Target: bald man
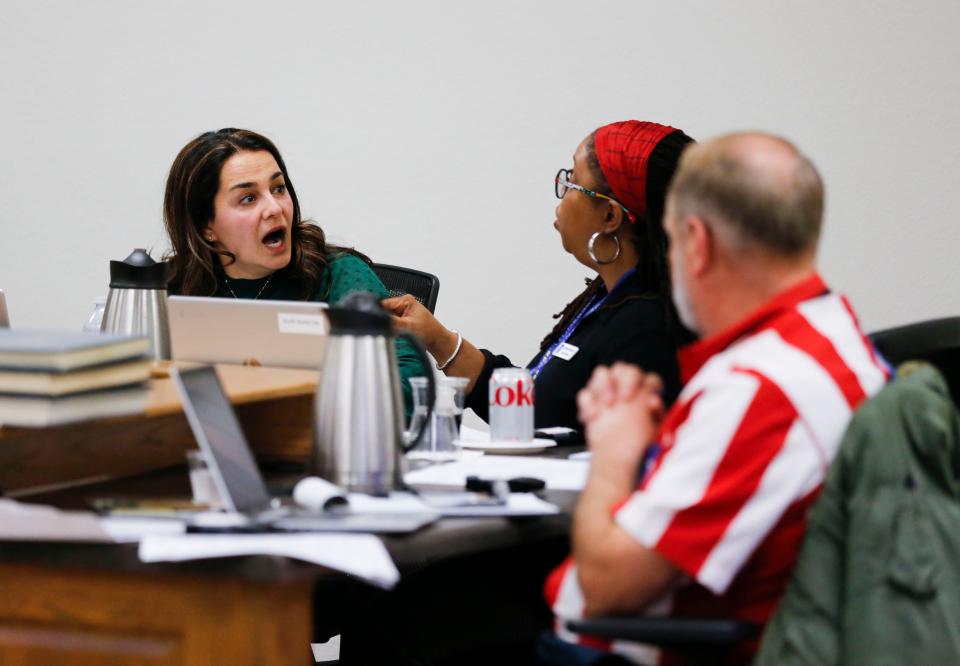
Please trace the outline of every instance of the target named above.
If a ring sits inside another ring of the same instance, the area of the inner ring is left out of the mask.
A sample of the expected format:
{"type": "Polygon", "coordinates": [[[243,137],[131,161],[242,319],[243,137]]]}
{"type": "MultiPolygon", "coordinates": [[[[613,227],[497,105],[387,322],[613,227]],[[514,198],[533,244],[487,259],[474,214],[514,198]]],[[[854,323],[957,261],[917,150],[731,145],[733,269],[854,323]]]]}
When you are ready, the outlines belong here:
{"type": "MultiPolygon", "coordinates": [[[[549,577],[546,594],[556,616],[558,638],[591,647],[580,652],[586,660],[595,649],[627,652],[639,663],[672,663],[673,656],[649,648],[605,643],[565,631],[562,619],[652,611],[679,616],[740,618],[762,624],[770,618],[787,584],[803,534],[806,510],[815,498],[854,408],[886,382],[889,374],[865,338],[846,299],[830,291],[816,272],[815,261],[823,210],[823,185],[814,165],[787,140],[757,132],[726,136],[687,148],[671,186],[665,217],[675,304],[685,324],[702,338],[679,353],[684,389],[670,411],[664,415],[658,378],[626,364],[597,369],[577,400],[592,456],[590,474],[574,515],[573,556],[549,577]]],[[[745,645],[733,661],[747,663],[757,646],[745,645]]]]}

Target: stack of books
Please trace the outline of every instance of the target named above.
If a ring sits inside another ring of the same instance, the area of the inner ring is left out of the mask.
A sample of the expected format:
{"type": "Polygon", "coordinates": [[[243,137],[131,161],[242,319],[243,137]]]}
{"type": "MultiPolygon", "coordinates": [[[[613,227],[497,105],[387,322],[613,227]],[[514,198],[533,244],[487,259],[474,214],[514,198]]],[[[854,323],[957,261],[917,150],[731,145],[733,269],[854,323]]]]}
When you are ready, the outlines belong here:
{"type": "Polygon", "coordinates": [[[0,330],[0,426],[39,427],[58,425],[83,420],[139,413],[144,411],[150,368],[149,339],[115,335],[92,335],[88,333],[12,330],[0,330]]]}

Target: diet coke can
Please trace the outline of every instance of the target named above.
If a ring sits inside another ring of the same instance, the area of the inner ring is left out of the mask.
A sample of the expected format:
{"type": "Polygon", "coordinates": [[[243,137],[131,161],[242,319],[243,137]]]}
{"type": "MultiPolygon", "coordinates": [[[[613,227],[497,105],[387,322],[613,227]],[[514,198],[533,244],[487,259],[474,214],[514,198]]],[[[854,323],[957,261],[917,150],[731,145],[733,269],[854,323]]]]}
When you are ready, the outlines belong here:
{"type": "Polygon", "coordinates": [[[493,371],[489,385],[489,419],[492,442],[505,441],[518,441],[527,442],[532,441],[534,432],[534,385],[530,372],[523,368],[503,368],[493,371]]]}

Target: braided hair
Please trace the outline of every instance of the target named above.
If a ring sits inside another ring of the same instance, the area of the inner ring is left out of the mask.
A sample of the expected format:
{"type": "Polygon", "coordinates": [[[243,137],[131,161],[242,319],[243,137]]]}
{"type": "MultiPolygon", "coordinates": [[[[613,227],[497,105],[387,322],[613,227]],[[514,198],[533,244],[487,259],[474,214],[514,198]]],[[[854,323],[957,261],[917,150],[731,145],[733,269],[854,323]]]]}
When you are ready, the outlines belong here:
{"type": "MultiPolygon", "coordinates": [[[[640,293],[604,303],[600,309],[616,307],[627,301],[642,298],[659,301],[665,309],[667,329],[681,344],[694,338],[680,322],[671,298],[670,275],[667,256],[667,238],[662,223],[667,189],[678,164],[680,153],[693,140],[680,130],[676,130],[659,141],[649,156],[645,188],[647,213],[645,217],[638,216],[635,223],[627,225],[630,230],[630,239],[638,253],[636,273],[643,288],[640,293]]],[[[545,350],[556,342],[579,312],[598,294],[604,283],[600,277],[586,278],[586,288],[560,311],[552,316],[558,322],[541,342],[540,351],[545,350]]],[[[587,162],[599,193],[614,196],[598,161],[595,146],[595,131],[587,138],[587,162]]]]}

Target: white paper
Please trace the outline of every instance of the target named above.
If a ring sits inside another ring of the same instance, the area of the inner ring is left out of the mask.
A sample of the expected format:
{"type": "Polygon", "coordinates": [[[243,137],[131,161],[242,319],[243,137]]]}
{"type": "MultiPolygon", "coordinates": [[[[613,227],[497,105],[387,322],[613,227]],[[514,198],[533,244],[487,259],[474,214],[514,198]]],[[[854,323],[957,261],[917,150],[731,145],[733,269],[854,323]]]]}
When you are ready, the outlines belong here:
{"type": "Polygon", "coordinates": [[[349,513],[363,513],[386,514],[411,513],[415,514],[436,513],[433,509],[429,507],[417,496],[408,492],[395,492],[386,497],[377,497],[359,493],[351,493],[348,497],[349,513]]]}
{"type": "Polygon", "coordinates": [[[23,503],[8,499],[0,499],[0,540],[35,541],[71,541],[94,542],[112,542],[113,538],[101,525],[97,515],[91,512],[73,511],[62,511],[50,506],[23,503]]]}
{"type": "Polygon", "coordinates": [[[274,555],[298,559],[354,575],[384,589],[391,589],[399,581],[399,572],[381,540],[373,535],[320,534],[202,534],[164,535],[147,535],[140,541],[139,556],[143,562],[178,561],[247,555],[274,555]]]}
{"type": "Polygon", "coordinates": [[[482,456],[484,451],[465,449],[459,449],[452,451],[415,451],[405,454],[405,458],[410,461],[434,463],[441,462],[448,462],[458,460],[462,457],[477,456],[482,456]]]}
{"type": "Polygon", "coordinates": [[[461,424],[459,437],[460,441],[469,442],[490,442],[490,432],[477,429],[461,424]]]}
{"type": "Polygon", "coordinates": [[[535,434],[541,434],[549,436],[570,435],[576,431],[572,428],[560,426],[549,427],[539,428],[535,430],[535,434]]]}
{"type": "Polygon", "coordinates": [[[153,518],[106,516],[99,519],[100,525],[111,537],[116,543],[132,543],[139,542],[145,535],[168,534],[181,534],[185,532],[186,526],[183,520],[172,518],[153,518]]]}
{"type": "Polygon", "coordinates": [[[296,484],[293,493],[293,498],[298,505],[314,511],[330,509],[358,514],[419,514],[438,513],[428,506],[415,494],[408,492],[393,492],[385,497],[373,496],[363,493],[346,493],[336,485],[317,477],[306,477],[296,484]],[[340,499],[340,502],[331,506],[330,501],[340,499]]]}
{"type": "MultiPolygon", "coordinates": [[[[506,504],[466,504],[459,506],[435,506],[444,517],[470,517],[529,516],[552,515],[559,513],[559,508],[555,505],[545,501],[531,493],[512,493],[508,496],[506,504]]],[[[427,505],[431,507],[429,495],[426,499],[427,505]]]]}
{"type": "Polygon", "coordinates": [[[501,479],[508,480],[515,477],[532,477],[544,480],[548,489],[579,491],[585,486],[590,463],[586,461],[536,457],[519,457],[486,455],[481,457],[464,458],[456,462],[439,464],[409,472],[405,476],[405,481],[412,486],[420,488],[464,488],[467,476],[474,475],[486,479],[501,479]]]}

